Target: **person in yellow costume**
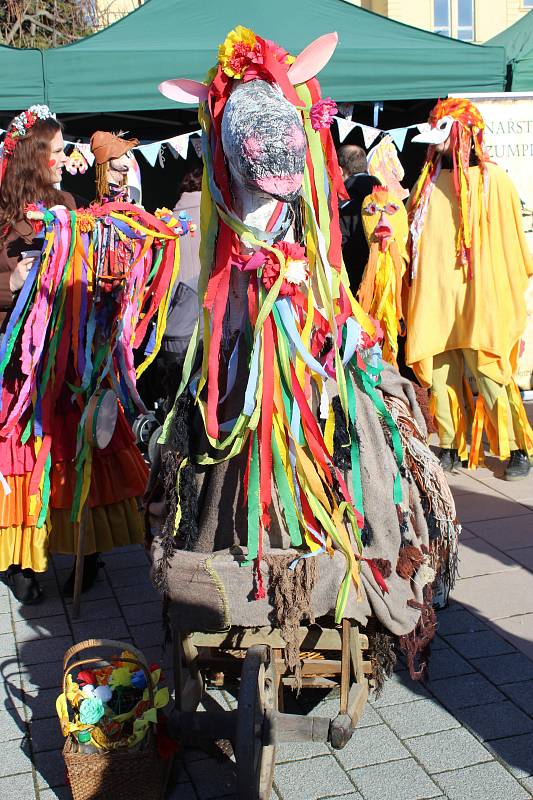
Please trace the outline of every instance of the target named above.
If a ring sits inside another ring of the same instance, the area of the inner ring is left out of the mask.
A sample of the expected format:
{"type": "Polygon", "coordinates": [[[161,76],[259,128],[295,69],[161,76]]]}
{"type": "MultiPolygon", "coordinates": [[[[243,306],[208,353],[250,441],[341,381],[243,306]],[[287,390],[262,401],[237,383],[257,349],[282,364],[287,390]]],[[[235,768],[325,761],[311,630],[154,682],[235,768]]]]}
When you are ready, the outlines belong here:
{"type": "Polygon", "coordinates": [[[406,246],[408,235],[408,217],[403,203],[385,186],[376,186],[362,202],[362,219],[364,231],[369,245],[369,259],[366,266],[358,293],[358,299],[365,312],[380,323],[384,333],[383,358],[397,368],[398,337],[404,330],[402,306],[402,281],[408,258],[406,246]]]}
{"type": "Polygon", "coordinates": [[[430,128],[412,140],[429,143],[425,164],[409,202],[410,244],[410,271],[406,317],[407,328],[406,361],[424,387],[431,387],[432,405],[440,437],[442,467],[452,472],[466,457],[467,418],[473,417],[469,465],[473,469],[482,457],[482,435],[485,430],[492,451],[502,460],[510,458],[504,474],[506,481],[524,478],[530,471],[529,455],[533,452],[533,436],[514,377],[520,337],[526,326],[525,293],[529,276],[533,275],[533,262],[523,234],[519,197],[508,175],[489,159],[483,144],[484,120],[475,105],[466,99],[451,98],[438,102],[429,117],[430,128]],[[465,376],[465,364],[474,377],[478,394],[476,403],[465,376]]]}

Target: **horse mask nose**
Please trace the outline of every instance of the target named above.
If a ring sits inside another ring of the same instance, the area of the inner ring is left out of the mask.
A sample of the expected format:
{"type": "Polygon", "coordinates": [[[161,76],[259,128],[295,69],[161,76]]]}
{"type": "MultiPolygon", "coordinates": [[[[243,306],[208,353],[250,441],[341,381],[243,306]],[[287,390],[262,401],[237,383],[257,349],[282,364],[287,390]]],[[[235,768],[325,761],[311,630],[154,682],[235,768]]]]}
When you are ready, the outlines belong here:
{"type": "Polygon", "coordinates": [[[285,98],[277,87],[260,79],[236,85],[225,106],[221,131],[223,148],[233,177],[250,190],[263,192],[285,202],[293,200],[301,190],[306,154],[306,139],[300,117],[294,106],[285,98]]]}

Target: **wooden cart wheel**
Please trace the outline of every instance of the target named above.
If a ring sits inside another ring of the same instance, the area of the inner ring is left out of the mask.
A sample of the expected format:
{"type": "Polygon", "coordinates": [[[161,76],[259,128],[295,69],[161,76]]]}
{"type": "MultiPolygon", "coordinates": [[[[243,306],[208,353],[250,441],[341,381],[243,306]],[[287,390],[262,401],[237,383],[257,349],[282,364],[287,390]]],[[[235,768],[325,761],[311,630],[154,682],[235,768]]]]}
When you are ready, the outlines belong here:
{"type": "Polygon", "coordinates": [[[270,723],[270,712],[277,710],[277,694],[274,662],[271,658],[269,647],[262,645],[257,645],[248,649],[243,665],[239,689],[235,751],[237,766],[238,800],[270,800],[274,775],[276,749],[274,731],[270,723]]]}

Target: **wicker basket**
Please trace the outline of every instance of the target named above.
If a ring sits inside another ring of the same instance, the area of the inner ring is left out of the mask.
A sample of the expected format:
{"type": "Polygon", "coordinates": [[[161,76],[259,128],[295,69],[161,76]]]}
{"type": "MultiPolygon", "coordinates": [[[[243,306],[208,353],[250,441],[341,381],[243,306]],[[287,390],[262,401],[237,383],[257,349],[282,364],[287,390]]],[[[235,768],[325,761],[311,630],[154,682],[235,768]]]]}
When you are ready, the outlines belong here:
{"type": "MultiPolygon", "coordinates": [[[[149,731],[143,749],[134,751],[120,750],[91,754],[74,752],[71,738],[67,737],[63,750],[63,755],[74,800],[132,800],[137,797],[146,800],[162,800],[172,763],[172,759],[163,760],[158,757],[153,730],[149,731]]],[[[71,671],[85,665],[110,663],[110,658],[95,655],[79,660],[73,660],[75,655],[84,650],[103,648],[115,650],[115,657],[125,650],[134,655],[136,659],[120,658],[125,662],[136,663],[145,675],[152,707],[154,702],[154,697],[149,668],[143,654],[129,643],[104,639],[92,639],[76,644],[65,653],[64,662],[63,691],[65,691],[66,679],[71,671]]]]}

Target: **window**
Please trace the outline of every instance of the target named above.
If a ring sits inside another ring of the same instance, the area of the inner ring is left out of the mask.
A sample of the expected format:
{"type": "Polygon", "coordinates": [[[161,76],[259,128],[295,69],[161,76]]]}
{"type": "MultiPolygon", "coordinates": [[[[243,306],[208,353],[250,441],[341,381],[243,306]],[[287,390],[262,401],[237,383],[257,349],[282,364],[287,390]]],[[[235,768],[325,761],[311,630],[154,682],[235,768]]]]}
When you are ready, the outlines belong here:
{"type": "Polygon", "coordinates": [[[527,8],[533,8],[533,0],[523,0],[523,6],[527,8]]]}
{"type": "Polygon", "coordinates": [[[449,36],[451,35],[450,6],[449,0],[434,0],[434,21],[433,28],[434,32],[442,35],[449,36]]]}
{"type": "Polygon", "coordinates": [[[465,41],[472,41],[474,38],[474,21],[473,0],[458,0],[458,10],[457,39],[465,41]]]}

